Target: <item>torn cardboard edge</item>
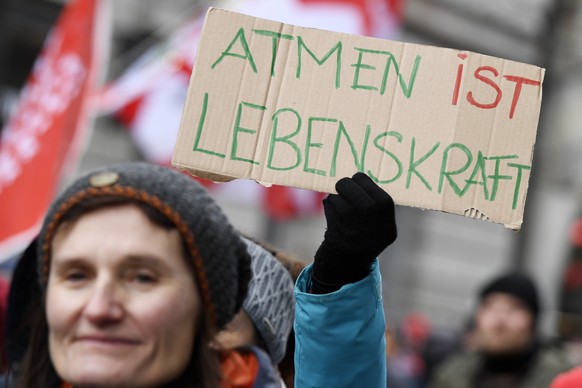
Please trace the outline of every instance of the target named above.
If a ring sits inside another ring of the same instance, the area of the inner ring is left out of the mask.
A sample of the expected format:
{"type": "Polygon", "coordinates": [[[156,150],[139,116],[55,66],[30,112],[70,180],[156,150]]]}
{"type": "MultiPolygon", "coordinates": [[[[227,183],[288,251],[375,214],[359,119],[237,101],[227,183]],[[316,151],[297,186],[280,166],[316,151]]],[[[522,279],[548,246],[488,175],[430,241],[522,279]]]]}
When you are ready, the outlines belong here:
{"type": "MultiPolygon", "coordinates": [[[[273,186],[273,183],[259,181],[249,178],[243,178],[239,177],[222,175],[206,171],[201,171],[193,170],[186,166],[181,166],[177,164],[173,164],[174,167],[180,171],[185,172],[194,177],[202,178],[210,180],[215,183],[220,184],[228,183],[238,179],[245,179],[252,180],[256,183],[268,188],[273,186]]],[[[488,217],[476,208],[469,208],[464,211],[463,216],[472,219],[493,222],[488,217]]],[[[524,220],[519,220],[510,224],[504,224],[505,228],[515,231],[519,231],[524,220]]],[[[449,214],[456,215],[460,214],[452,213],[446,211],[426,208],[420,208],[420,210],[427,210],[438,211],[449,214]]],[[[300,189],[306,189],[299,187],[294,187],[300,189]]],[[[396,206],[400,204],[395,202],[396,206]]]]}

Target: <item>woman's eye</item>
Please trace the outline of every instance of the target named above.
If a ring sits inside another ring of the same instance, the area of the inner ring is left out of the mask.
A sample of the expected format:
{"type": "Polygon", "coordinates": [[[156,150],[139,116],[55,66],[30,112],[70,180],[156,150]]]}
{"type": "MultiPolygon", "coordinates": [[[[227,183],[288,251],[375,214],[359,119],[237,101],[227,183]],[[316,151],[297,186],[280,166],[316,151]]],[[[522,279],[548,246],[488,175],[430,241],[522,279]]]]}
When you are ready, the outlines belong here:
{"type": "Polygon", "coordinates": [[[81,271],[71,271],[67,273],[65,277],[67,281],[76,282],[78,282],[87,279],[87,275],[85,272],[81,271]]]}
{"type": "Polygon", "coordinates": [[[157,279],[157,278],[154,274],[149,271],[143,271],[136,270],[138,271],[131,271],[128,275],[129,280],[140,284],[152,284],[156,283],[157,279]]]}
{"type": "Polygon", "coordinates": [[[142,283],[152,283],[156,280],[154,276],[150,274],[144,273],[140,273],[136,275],[136,280],[142,283]]]}

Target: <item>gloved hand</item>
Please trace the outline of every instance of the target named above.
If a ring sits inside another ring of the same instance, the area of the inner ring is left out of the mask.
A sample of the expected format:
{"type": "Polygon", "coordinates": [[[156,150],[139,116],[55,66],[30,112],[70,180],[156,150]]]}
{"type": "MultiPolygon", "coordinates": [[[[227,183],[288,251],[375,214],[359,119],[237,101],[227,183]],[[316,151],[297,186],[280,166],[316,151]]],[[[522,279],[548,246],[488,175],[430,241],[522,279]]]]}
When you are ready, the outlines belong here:
{"type": "Polygon", "coordinates": [[[331,194],[323,201],[324,211],[327,222],[327,229],[322,243],[316,252],[312,272],[312,293],[319,294],[329,293],[337,290],[346,284],[356,282],[366,277],[375,259],[384,249],[395,241],[397,234],[394,210],[394,203],[391,197],[365,174],[358,172],[351,178],[342,178],[336,184],[336,190],[338,194],[331,194]]]}

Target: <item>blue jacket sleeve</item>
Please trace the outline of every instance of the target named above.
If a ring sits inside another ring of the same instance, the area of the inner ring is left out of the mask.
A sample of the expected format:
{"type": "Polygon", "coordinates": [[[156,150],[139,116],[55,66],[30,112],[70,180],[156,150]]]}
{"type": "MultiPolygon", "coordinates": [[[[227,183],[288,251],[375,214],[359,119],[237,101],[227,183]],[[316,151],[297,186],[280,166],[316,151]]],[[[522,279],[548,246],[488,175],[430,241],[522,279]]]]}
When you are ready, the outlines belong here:
{"type": "Polygon", "coordinates": [[[310,294],[312,266],[307,266],[298,278],[295,291],[296,303],[296,314],[294,327],[296,339],[295,360],[295,388],[318,387],[386,387],[386,354],[385,323],[382,299],[381,277],[377,260],[373,265],[369,275],[361,281],[343,286],[340,290],[329,294],[310,294]]]}

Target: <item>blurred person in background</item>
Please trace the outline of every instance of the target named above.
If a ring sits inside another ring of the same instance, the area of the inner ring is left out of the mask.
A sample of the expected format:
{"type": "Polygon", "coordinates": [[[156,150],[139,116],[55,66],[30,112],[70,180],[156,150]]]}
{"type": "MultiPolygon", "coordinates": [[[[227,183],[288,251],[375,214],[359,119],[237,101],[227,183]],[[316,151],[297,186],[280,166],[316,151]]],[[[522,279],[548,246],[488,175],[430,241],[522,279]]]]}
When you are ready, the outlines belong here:
{"type": "MultiPolygon", "coordinates": [[[[569,238],[570,248],[567,257],[567,261],[564,269],[560,292],[559,315],[559,332],[560,336],[565,342],[570,360],[575,364],[580,365],[582,362],[582,217],[577,217],[571,225],[569,238]]],[[[572,370],[559,375],[552,384],[550,388],[575,388],[582,387],[582,365],[572,370]]]]}
{"type": "Polygon", "coordinates": [[[493,280],[483,287],[479,295],[479,302],[475,316],[475,324],[472,343],[475,349],[462,351],[452,355],[437,370],[430,386],[434,388],[546,388],[559,373],[567,370],[570,366],[562,350],[542,343],[536,331],[540,312],[540,303],[537,289],[533,281],[526,275],[519,273],[508,273],[493,280]]]}
{"type": "MultiPolygon", "coordinates": [[[[300,274],[306,266],[305,261],[300,259],[292,253],[286,250],[281,249],[265,241],[252,240],[272,254],[288,272],[295,286],[295,284],[300,274]]],[[[278,367],[285,384],[287,388],[293,388],[295,371],[294,364],[295,340],[295,333],[292,325],[287,341],[286,350],[282,360],[279,362],[278,367]]]]}
{"type": "Polygon", "coordinates": [[[36,270],[37,266],[38,237],[35,237],[22,253],[15,264],[12,274],[12,280],[9,291],[7,301],[7,308],[5,318],[5,329],[3,333],[3,350],[6,355],[6,360],[9,371],[14,372],[18,367],[25,353],[29,343],[32,326],[31,319],[42,300],[42,294],[39,286],[38,275],[36,270]]]}
{"type": "Polygon", "coordinates": [[[387,387],[396,388],[422,388],[425,384],[424,378],[426,371],[426,366],[422,354],[425,343],[430,334],[431,328],[428,319],[423,315],[419,313],[410,313],[405,316],[402,322],[397,329],[394,338],[394,350],[388,354],[387,365],[387,387]]]}
{"type": "Polygon", "coordinates": [[[10,284],[8,277],[0,273],[0,332],[2,336],[0,338],[0,388],[6,387],[6,375],[8,371],[8,365],[6,351],[6,340],[3,334],[4,334],[6,326],[6,320],[8,303],[8,299],[10,284]]]}
{"type": "Polygon", "coordinates": [[[28,346],[32,327],[31,317],[37,314],[33,311],[38,307],[42,300],[42,294],[38,286],[37,261],[37,249],[38,237],[35,237],[32,241],[19,257],[12,274],[12,282],[8,295],[5,328],[3,335],[3,349],[6,354],[7,363],[10,370],[15,371],[20,363],[28,346]]]}
{"type": "Polygon", "coordinates": [[[570,360],[575,364],[582,364],[582,218],[578,217],[572,224],[570,228],[569,243],[569,249],[567,255],[559,290],[558,323],[558,331],[560,338],[564,341],[570,360]]]}
{"type": "Polygon", "coordinates": [[[463,326],[461,331],[448,328],[441,328],[433,327],[423,344],[421,351],[421,356],[424,363],[424,386],[427,386],[432,379],[435,372],[448,356],[457,352],[462,349],[466,350],[472,347],[473,320],[471,320],[463,326]]]}
{"type": "Polygon", "coordinates": [[[448,355],[459,350],[462,346],[469,345],[468,337],[463,332],[460,336],[456,331],[439,329],[433,326],[427,317],[420,313],[410,313],[405,316],[395,335],[391,335],[393,344],[392,350],[387,349],[388,361],[388,375],[387,386],[392,388],[407,388],[426,387],[431,378],[434,371],[448,355]]]}
{"type": "Polygon", "coordinates": [[[238,382],[249,386],[264,387],[281,387],[280,381],[282,377],[279,373],[278,366],[285,357],[287,349],[287,342],[289,338],[294,320],[295,302],[293,293],[294,289],[294,282],[289,272],[275,257],[272,253],[250,240],[244,239],[251,257],[253,276],[249,284],[249,289],[242,308],[231,322],[226,325],[225,329],[221,330],[210,344],[212,348],[223,351],[238,350],[229,360],[230,368],[241,368],[247,373],[239,374],[238,382]],[[249,358],[249,354],[255,356],[249,358]]]}
{"type": "Polygon", "coordinates": [[[573,369],[567,372],[565,372],[557,376],[555,380],[551,384],[550,388],[578,388],[582,387],[582,366],[573,369]]]}
{"type": "Polygon", "coordinates": [[[314,257],[314,262],[303,270],[297,281],[295,295],[297,302],[295,324],[296,339],[295,362],[295,387],[386,387],[386,350],[385,325],[378,257],[397,237],[393,199],[369,177],[362,173],[357,173],[350,178],[342,178],[335,184],[337,194],[330,194],[323,202],[327,226],[323,240],[314,257]]]}

